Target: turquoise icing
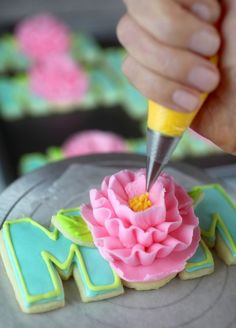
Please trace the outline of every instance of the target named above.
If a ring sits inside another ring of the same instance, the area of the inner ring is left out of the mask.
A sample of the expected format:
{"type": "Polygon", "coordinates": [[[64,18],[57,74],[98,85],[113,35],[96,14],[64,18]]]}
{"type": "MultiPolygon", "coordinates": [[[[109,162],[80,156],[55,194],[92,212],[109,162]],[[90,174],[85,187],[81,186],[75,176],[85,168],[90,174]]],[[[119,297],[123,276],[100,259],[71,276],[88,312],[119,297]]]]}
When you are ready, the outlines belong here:
{"type": "Polygon", "coordinates": [[[207,268],[213,268],[214,266],[214,262],[212,258],[207,263],[201,264],[201,263],[207,259],[207,256],[205,248],[203,247],[201,243],[200,243],[196,252],[193,256],[193,257],[186,262],[189,264],[194,264],[196,265],[189,268],[187,266],[185,270],[188,272],[192,272],[207,268]]]}
{"type": "Polygon", "coordinates": [[[20,159],[19,168],[19,170],[20,174],[24,174],[30,172],[43,166],[51,162],[53,162],[64,158],[64,155],[62,149],[58,147],[49,147],[46,152],[46,154],[40,153],[31,153],[23,155],[20,159]]]}
{"type": "MultiPolygon", "coordinates": [[[[86,267],[90,277],[91,282],[95,285],[97,286],[111,284],[114,282],[114,276],[108,263],[101,256],[98,250],[95,248],[86,247],[80,246],[80,251],[83,256],[86,267]]],[[[84,287],[86,287],[87,293],[88,295],[91,291],[88,289],[86,284],[84,282],[84,287]]],[[[78,262],[78,264],[78,266],[83,279],[83,276],[80,267],[78,262]]],[[[104,292],[99,292],[99,294],[104,294],[104,292]]],[[[96,295],[93,291],[92,296],[96,295]]],[[[77,262],[79,261],[76,259],[77,262]]]]}
{"type": "Polygon", "coordinates": [[[19,50],[15,39],[9,35],[4,35],[6,36],[1,37],[0,44],[0,71],[13,70],[26,70],[29,66],[29,61],[19,50]]]}
{"type": "Polygon", "coordinates": [[[18,91],[15,87],[15,83],[14,83],[9,80],[5,79],[1,79],[0,82],[0,104],[1,116],[5,118],[10,119],[20,118],[22,115],[22,111],[21,100],[19,97],[18,91]]]}
{"type": "MultiPolygon", "coordinates": [[[[230,201],[226,197],[224,193],[218,185],[214,185],[203,188],[204,194],[204,198],[198,205],[195,210],[195,212],[199,219],[201,229],[205,231],[209,231],[211,227],[213,220],[214,215],[219,215],[222,219],[227,230],[229,234],[232,238],[234,243],[236,243],[236,211],[234,207],[230,201]]],[[[230,248],[233,253],[232,245],[229,242],[228,238],[225,233],[221,228],[217,222],[216,229],[220,235],[230,248]]],[[[210,243],[214,243],[216,236],[216,231],[211,237],[207,238],[210,243]]],[[[232,255],[236,256],[236,254],[232,255]]]]}
{"type": "Polygon", "coordinates": [[[127,140],[127,142],[129,149],[133,152],[142,154],[146,154],[146,140],[144,139],[140,139],[134,140],[136,139],[129,139],[131,140],[127,140]]]}
{"type": "Polygon", "coordinates": [[[29,83],[29,81],[28,77],[24,77],[26,78],[16,81],[18,80],[15,81],[16,87],[17,85],[20,90],[24,90],[24,111],[31,114],[36,116],[38,115],[45,114],[49,112],[49,102],[45,99],[34,94],[31,89],[29,83]]]}
{"type": "MultiPolygon", "coordinates": [[[[40,228],[34,225],[29,221],[19,221],[9,225],[10,236],[14,249],[15,254],[28,290],[29,295],[36,295],[45,294],[51,291],[55,290],[53,283],[46,265],[41,255],[42,251],[46,251],[51,254],[55,258],[62,263],[67,259],[72,242],[67,239],[57,231],[59,237],[55,240],[50,239],[40,228]]],[[[114,274],[109,265],[101,256],[96,248],[78,247],[81,253],[91,282],[96,286],[109,285],[114,283],[114,274]]],[[[113,290],[91,291],[86,283],[77,258],[75,254],[68,268],[63,273],[67,275],[72,270],[73,264],[79,270],[81,278],[83,282],[83,288],[87,298],[92,298],[99,295],[111,292],[113,290]]],[[[9,258],[11,262],[25,307],[30,307],[32,304],[27,303],[20,279],[12,253],[5,235],[6,232],[3,226],[3,232],[4,240],[9,258]]],[[[60,286],[60,294],[56,297],[48,298],[46,297],[37,302],[37,304],[50,302],[64,299],[64,294],[60,276],[57,277],[60,286]]],[[[54,269],[57,270],[54,264],[54,269]]],[[[118,288],[122,286],[120,284],[118,288]]]]}
{"type": "Polygon", "coordinates": [[[107,65],[113,70],[115,75],[119,78],[121,85],[120,90],[121,88],[121,100],[124,107],[128,109],[130,115],[136,118],[142,118],[146,115],[147,105],[147,100],[137,89],[132,86],[122,73],[122,68],[121,70],[122,65],[125,55],[124,49],[108,49],[105,53],[107,65]]]}
{"type": "Polygon", "coordinates": [[[117,83],[116,79],[109,75],[105,68],[106,67],[100,68],[102,69],[96,68],[92,69],[89,73],[89,77],[91,86],[95,92],[97,96],[97,99],[101,101],[102,102],[107,102],[113,104],[119,101],[120,99],[120,92],[119,83],[117,83]]]}
{"type": "Polygon", "coordinates": [[[200,243],[196,252],[191,259],[188,260],[188,263],[194,263],[198,264],[197,263],[202,261],[206,259],[207,258],[205,249],[203,247],[200,243]]]}
{"type": "Polygon", "coordinates": [[[123,102],[124,106],[128,108],[130,115],[131,115],[135,118],[144,118],[146,114],[148,105],[147,100],[127,81],[125,85],[125,91],[123,99],[123,102]]]}
{"type": "Polygon", "coordinates": [[[27,154],[23,156],[22,157],[20,160],[19,169],[21,173],[21,174],[25,174],[41,167],[47,164],[48,162],[47,157],[44,155],[40,153],[30,153],[32,154],[27,154]]]}
{"type": "Polygon", "coordinates": [[[37,96],[31,92],[28,79],[26,76],[23,75],[12,78],[4,78],[0,79],[0,93],[1,115],[6,119],[14,119],[19,118],[23,116],[28,113],[30,113],[35,116],[43,114],[48,113],[49,103],[45,100],[37,96]]]}
{"type": "Polygon", "coordinates": [[[45,114],[49,113],[49,109],[50,105],[48,101],[35,95],[29,90],[28,93],[29,94],[28,101],[28,109],[32,114],[36,116],[38,115],[45,114]]]}
{"type": "Polygon", "coordinates": [[[230,250],[231,251],[231,255],[236,259],[236,253],[229,241],[227,237],[224,232],[220,226],[217,226],[217,230],[218,230],[220,235],[223,239],[226,244],[230,250]]]}
{"type": "Polygon", "coordinates": [[[80,33],[77,32],[72,35],[71,42],[71,53],[74,58],[79,60],[81,62],[88,63],[92,63],[97,62],[101,59],[102,53],[102,51],[99,45],[96,41],[95,39],[88,35],[80,33]]]}

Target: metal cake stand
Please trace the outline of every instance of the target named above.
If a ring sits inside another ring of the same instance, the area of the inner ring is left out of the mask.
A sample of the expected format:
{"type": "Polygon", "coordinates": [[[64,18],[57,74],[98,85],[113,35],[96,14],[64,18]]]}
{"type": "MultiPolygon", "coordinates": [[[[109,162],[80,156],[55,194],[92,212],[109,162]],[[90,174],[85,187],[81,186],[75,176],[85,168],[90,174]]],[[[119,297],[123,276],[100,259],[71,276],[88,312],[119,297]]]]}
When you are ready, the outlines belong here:
{"type": "MultiPolygon", "coordinates": [[[[173,280],[167,285],[156,291],[139,292],[131,289],[126,289],[123,295],[107,300],[85,304],[81,302],[77,288],[72,278],[64,283],[65,297],[66,302],[65,307],[48,313],[29,315],[22,313],[15,299],[13,290],[10,284],[1,261],[0,262],[0,327],[32,327],[36,328],[45,327],[72,327],[123,328],[130,327],[141,328],[145,327],[172,328],[183,327],[198,328],[202,327],[211,328],[229,328],[236,327],[236,313],[235,309],[236,301],[236,267],[228,267],[215,256],[215,272],[211,275],[202,278],[186,281],[182,281],[177,278],[173,280]]],[[[88,200],[88,190],[93,186],[99,185],[104,176],[112,173],[120,169],[129,168],[137,169],[145,166],[145,157],[139,155],[117,154],[87,156],[60,161],[33,172],[17,180],[0,196],[0,222],[21,217],[31,217],[45,226],[49,226],[51,216],[62,207],[78,206],[82,202],[88,200]]],[[[204,184],[212,182],[207,176],[196,168],[181,164],[171,164],[167,169],[176,179],[180,183],[188,189],[197,184],[204,184]]]]}

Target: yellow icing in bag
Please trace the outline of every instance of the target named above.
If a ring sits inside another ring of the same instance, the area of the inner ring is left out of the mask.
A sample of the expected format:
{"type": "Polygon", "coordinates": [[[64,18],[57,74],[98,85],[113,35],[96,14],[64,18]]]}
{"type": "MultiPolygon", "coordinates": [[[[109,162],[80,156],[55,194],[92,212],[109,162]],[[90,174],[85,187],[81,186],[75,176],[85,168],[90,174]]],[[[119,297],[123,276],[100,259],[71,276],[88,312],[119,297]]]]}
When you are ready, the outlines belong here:
{"type": "MultiPolygon", "coordinates": [[[[197,113],[199,109],[193,112],[189,113],[177,112],[173,110],[160,105],[152,101],[149,101],[148,116],[148,128],[152,130],[171,137],[180,137],[191,124],[197,113]]],[[[208,95],[207,93],[203,93],[200,100],[205,101],[208,95]]],[[[211,62],[217,65],[217,56],[211,58],[211,62]]]]}

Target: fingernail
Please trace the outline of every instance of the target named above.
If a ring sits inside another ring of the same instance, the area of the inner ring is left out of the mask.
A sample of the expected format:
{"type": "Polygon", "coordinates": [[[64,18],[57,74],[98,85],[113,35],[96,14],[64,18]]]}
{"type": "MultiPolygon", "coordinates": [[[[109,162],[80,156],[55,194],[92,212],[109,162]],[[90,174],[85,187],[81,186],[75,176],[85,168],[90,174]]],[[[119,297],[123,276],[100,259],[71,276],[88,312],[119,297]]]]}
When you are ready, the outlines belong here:
{"type": "Polygon", "coordinates": [[[197,87],[199,90],[209,92],[213,90],[217,85],[219,81],[219,78],[218,74],[214,71],[202,66],[195,66],[191,71],[188,77],[188,82],[193,86],[197,87]]]}
{"type": "Polygon", "coordinates": [[[209,7],[202,3],[195,3],[194,5],[193,3],[192,9],[191,7],[192,12],[196,14],[199,17],[203,19],[208,21],[209,20],[211,19],[211,13],[209,7]]]}
{"type": "Polygon", "coordinates": [[[193,34],[189,45],[190,49],[198,53],[206,56],[210,56],[214,55],[218,51],[220,44],[220,38],[215,33],[208,31],[201,31],[194,34],[193,34]]]}
{"type": "Polygon", "coordinates": [[[184,90],[178,90],[174,92],[173,96],[173,100],[175,103],[177,105],[183,109],[187,111],[193,111],[197,109],[198,109],[200,103],[200,99],[196,96],[184,90]]]}

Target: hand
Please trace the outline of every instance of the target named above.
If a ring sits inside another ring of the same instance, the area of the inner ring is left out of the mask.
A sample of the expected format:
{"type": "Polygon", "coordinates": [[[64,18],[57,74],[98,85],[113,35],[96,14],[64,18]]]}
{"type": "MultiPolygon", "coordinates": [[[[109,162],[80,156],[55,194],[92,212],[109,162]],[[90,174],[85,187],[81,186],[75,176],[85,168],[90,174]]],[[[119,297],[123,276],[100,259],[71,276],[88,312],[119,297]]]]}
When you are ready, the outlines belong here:
{"type": "MultiPolygon", "coordinates": [[[[127,7],[127,14],[121,19],[117,30],[120,41],[127,50],[129,54],[124,63],[123,70],[129,79],[146,97],[174,110],[189,112],[201,107],[200,92],[211,92],[218,86],[220,73],[217,68],[206,59],[218,52],[220,45],[220,34],[214,26],[220,15],[220,8],[217,0],[125,0],[127,7]]],[[[236,129],[236,106],[231,105],[233,94],[232,89],[236,90],[236,81],[234,82],[232,73],[234,62],[236,48],[232,39],[234,32],[230,35],[228,31],[235,31],[234,21],[236,16],[236,3],[232,0],[224,0],[223,6],[227,5],[222,26],[222,36],[224,40],[221,57],[220,66],[222,77],[222,83],[218,88],[209,98],[200,111],[193,125],[197,132],[210,139],[225,150],[232,153],[236,151],[236,137],[234,137],[236,129]]]]}
{"type": "Polygon", "coordinates": [[[208,98],[192,125],[195,131],[209,139],[225,151],[236,155],[236,37],[235,33],[236,29],[236,0],[222,0],[222,11],[223,15],[220,30],[222,41],[222,47],[220,53],[220,57],[219,67],[221,74],[221,81],[219,86],[208,98]]]}

